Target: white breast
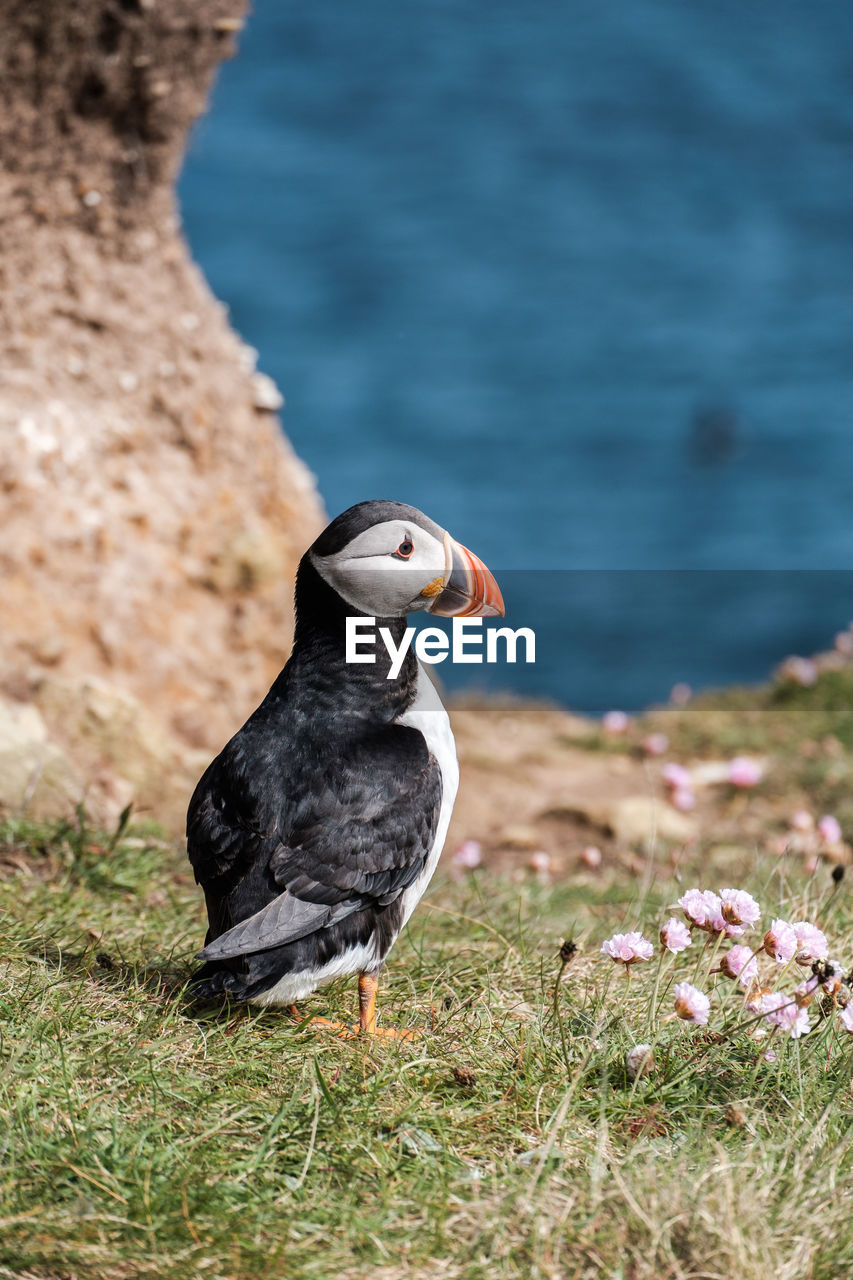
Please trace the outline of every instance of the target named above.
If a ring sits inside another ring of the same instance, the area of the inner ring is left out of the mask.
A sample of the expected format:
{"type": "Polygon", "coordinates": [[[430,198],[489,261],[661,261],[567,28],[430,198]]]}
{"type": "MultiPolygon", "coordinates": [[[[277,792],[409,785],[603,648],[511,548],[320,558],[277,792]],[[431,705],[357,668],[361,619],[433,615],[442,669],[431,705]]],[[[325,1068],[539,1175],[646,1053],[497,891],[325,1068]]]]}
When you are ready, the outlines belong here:
{"type": "Polygon", "coordinates": [[[422,665],[419,662],[416,700],[396,723],[417,729],[422,733],[428,749],[437,761],[442,776],[442,798],[434,842],[421,875],[402,894],[403,913],[402,925],[408,920],[426,889],[436,868],[446,837],[458,787],[459,771],[454,738],[450,726],[449,718],[436,689],[422,665]]]}

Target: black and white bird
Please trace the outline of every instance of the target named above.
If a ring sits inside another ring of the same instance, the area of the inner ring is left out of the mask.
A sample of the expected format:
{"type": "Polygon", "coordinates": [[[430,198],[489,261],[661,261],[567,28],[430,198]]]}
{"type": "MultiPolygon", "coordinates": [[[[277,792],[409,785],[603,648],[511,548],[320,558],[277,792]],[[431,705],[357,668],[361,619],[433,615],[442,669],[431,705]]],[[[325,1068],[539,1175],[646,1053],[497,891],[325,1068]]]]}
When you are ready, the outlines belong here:
{"type": "Polygon", "coordinates": [[[374,617],[376,628],[386,627],[399,650],[409,612],[421,610],[444,616],[502,616],[505,608],[497,582],[482,562],[418,509],[392,501],[367,501],[348,509],[331,523],[302,557],[296,578],[296,626],[291,656],[259,708],[213,761],[197,785],[188,812],[188,854],[205,894],[209,927],[193,989],[200,998],[228,997],[262,1006],[292,1006],[328,981],[347,975],[359,975],[359,1028],[375,1032],[378,977],[389,951],[427,887],[441,854],[457,790],[458,764],[448,717],[433,684],[410,648],[395,678],[386,644],[375,644],[375,663],[346,661],[346,617],[374,617]]]}

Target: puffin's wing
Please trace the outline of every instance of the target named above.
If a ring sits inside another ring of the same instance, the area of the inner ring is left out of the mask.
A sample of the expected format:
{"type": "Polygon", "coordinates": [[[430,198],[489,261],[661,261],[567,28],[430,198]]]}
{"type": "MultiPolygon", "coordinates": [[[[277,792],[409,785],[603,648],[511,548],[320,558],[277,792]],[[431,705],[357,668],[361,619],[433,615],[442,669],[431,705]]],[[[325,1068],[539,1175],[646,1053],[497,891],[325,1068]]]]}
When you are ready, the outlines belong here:
{"type": "Polygon", "coordinates": [[[284,892],[262,909],[211,941],[198,956],[205,961],[232,958],[256,952],[297,940],[336,922],[355,911],[361,903],[349,901],[332,906],[308,902],[295,897],[288,892],[284,892]]]}
{"type": "Polygon", "coordinates": [[[320,785],[305,790],[296,804],[287,842],[280,844],[271,857],[270,868],[283,893],[264,908],[216,938],[200,954],[206,960],[229,958],[279,946],[332,924],[367,906],[381,907],[392,903],[419,875],[433,847],[441,801],[441,773],[437,762],[428,750],[420,732],[399,725],[355,745],[344,758],[337,757],[320,785]]]}
{"type": "Polygon", "coordinates": [[[265,789],[257,787],[257,779],[264,774],[263,760],[256,763],[257,747],[254,754],[242,743],[245,730],[234,738],[212,762],[198,783],[189,805],[187,821],[188,855],[197,881],[204,887],[261,860],[267,863],[280,842],[277,833],[279,824],[276,809],[265,789]]]}

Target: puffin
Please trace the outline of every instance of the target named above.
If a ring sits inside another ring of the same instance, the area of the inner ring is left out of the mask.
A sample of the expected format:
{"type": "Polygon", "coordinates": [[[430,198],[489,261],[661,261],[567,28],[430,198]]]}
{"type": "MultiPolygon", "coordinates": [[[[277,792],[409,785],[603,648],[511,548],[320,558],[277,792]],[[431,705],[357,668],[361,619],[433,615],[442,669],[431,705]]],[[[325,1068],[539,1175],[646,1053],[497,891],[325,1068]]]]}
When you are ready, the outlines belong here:
{"type": "Polygon", "coordinates": [[[297,1003],[333,979],[358,977],[358,1023],[351,1026],[311,1018],[344,1034],[398,1034],[377,1028],[376,1000],[380,974],[393,945],[428,886],[444,845],[460,775],[448,716],[432,680],[409,646],[396,673],[380,628],[386,628],[398,654],[412,611],[448,617],[504,616],[504,604],[498,584],[483,562],[419,509],[401,502],[373,500],[359,503],[336,517],[304,553],[296,575],[294,637],[290,657],[259,707],[206,769],[190,800],[187,822],[188,857],[205,897],[209,927],[190,990],[198,1000],[231,1000],[263,1007],[286,1007],[301,1021],[297,1003]],[[347,661],[347,618],[375,619],[372,654],[369,622],[359,625],[358,661],[347,661]]]}

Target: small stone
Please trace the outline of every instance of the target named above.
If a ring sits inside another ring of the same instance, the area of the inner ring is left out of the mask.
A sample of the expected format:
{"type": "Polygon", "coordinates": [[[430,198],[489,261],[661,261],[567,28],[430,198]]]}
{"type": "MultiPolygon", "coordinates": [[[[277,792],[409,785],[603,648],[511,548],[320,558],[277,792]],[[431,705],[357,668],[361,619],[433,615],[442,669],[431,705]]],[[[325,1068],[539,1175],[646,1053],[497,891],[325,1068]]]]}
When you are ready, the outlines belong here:
{"type": "Polygon", "coordinates": [[[66,816],[85,795],[84,786],[67,756],[49,739],[46,725],[39,711],[30,704],[15,703],[0,699],[0,807],[16,813],[48,818],[66,816]]]}
{"type": "Polygon", "coordinates": [[[102,201],[102,196],[100,192],[94,189],[92,189],[85,192],[81,200],[85,206],[91,208],[97,207],[102,201]]]}
{"type": "Polygon", "coordinates": [[[255,408],[262,411],[277,412],[284,406],[284,398],[272,378],[263,373],[256,372],[251,377],[253,403],[255,408]]]}
{"type": "Polygon", "coordinates": [[[66,651],[66,642],[60,634],[54,633],[40,639],[34,644],[33,653],[37,661],[46,666],[53,666],[60,662],[66,651]]]}
{"type": "Polygon", "coordinates": [[[245,373],[252,374],[256,371],[259,354],[258,350],[247,343],[241,343],[239,348],[238,355],[239,364],[245,373]]]}
{"type": "Polygon", "coordinates": [[[627,1075],[630,1080],[634,1080],[645,1075],[650,1075],[654,1069],[654,1058],[652,1046],[648,1044],[638,1044],[627,1053],[625,1062],[627,1075]]]}
{"type": "Polygon", "coordinates": [[[85,365],[82,359],[75,355],[70,355],[66,361],[66,368],[69,374],[75,377],[81,376],[85,370],[85,365]]]}
{"type": "Polygon", "coordinates": [[[133,392],[138,387],[138,377],[134,373],[127,371],[123,371],[119,376],[119,385],[122,390],[127,393],[133,392]]]}
{"type": "Polygon", "coordinates": [[[734,1128],[742,1128],[746,1126],[747,1120],[746,1115],[742,1109],[734,1104],[730,1104],[726,1107],[725,1118],[727,1125],[734,1128]]]}
{"type": "Polygon", "coordinates": [[[646,842],[654,837],[675,843],[683,843],[696,833],[695,822],[683,812],[677,812],[669,806],[656,802],[653,797],[637,795],[626,797],[614,803],[610,812],[610,826],[613,833],[620,842],[627,844],[646,842]]]}
{"type": "Polygon", "coordinates": [[[508,826],[500,832],[500,845],[526,850],[535,850],[540,839],[535,827],[518,824],[508,826]]]}
{"type": "Polygon", "coordinates": [[[601,850],[595,846],[587,846],[581,851],[580,858],[585,865],[591,869],[596,869],[600,867],[602,860],[601,850]]]}

